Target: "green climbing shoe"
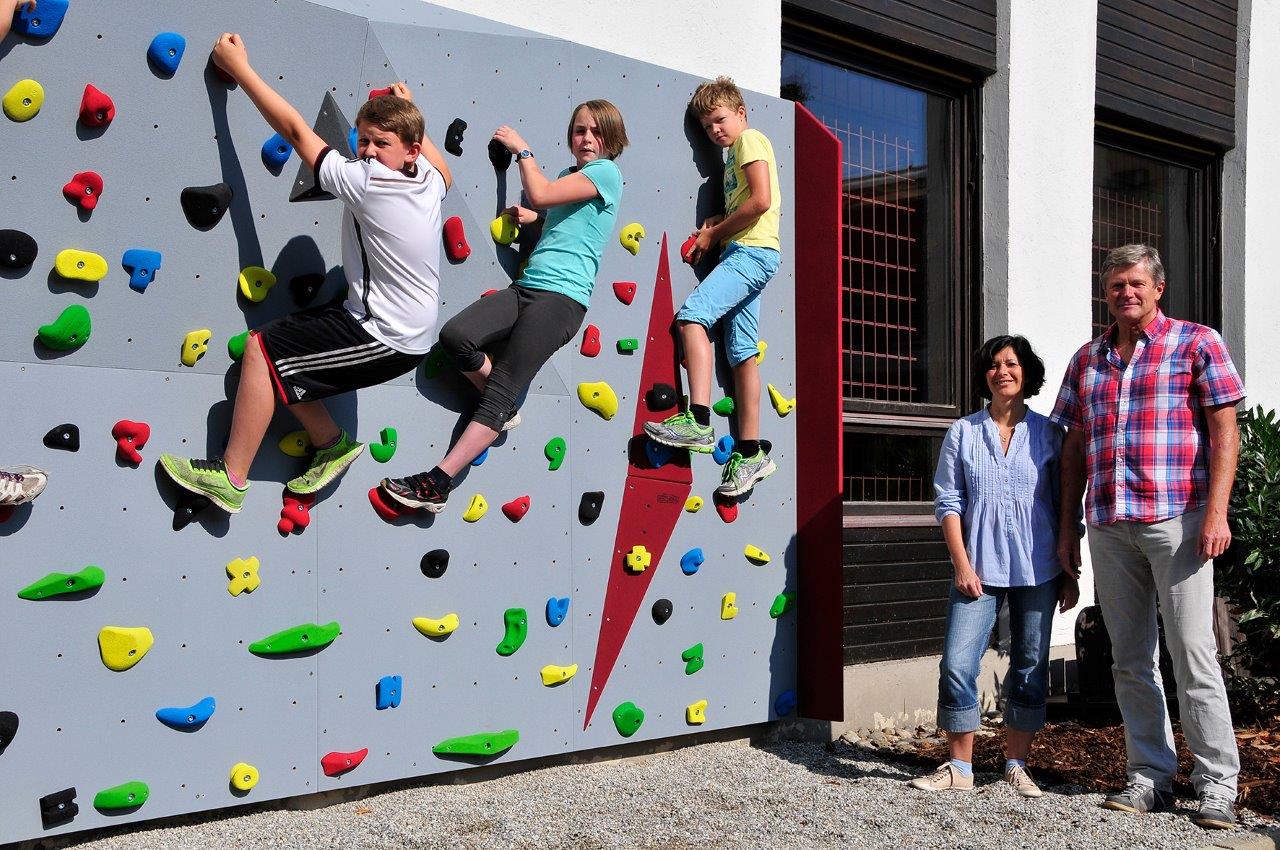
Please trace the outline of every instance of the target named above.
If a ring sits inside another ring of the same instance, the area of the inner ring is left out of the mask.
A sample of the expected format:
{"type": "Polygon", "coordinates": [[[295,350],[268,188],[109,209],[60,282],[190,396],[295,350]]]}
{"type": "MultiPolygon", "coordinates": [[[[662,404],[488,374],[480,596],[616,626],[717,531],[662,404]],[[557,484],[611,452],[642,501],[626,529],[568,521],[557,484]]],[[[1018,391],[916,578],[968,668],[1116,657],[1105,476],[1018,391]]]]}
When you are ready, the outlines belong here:
{"type": "Polygon", "coordinates": [[[649,438],[664,445],[704,453],[713,452],[715,440],[713,427],[699,425],[692,414],[687,411],[676,414],[661,422],[646,422],[644,426],[649,438]]]}
{"type": "Polygon", "coordinates": [[[247,487],[240,489],[234,486],[230,481],[223,461],[185,458],[165,453],[160,456],[160,462],[163,469],[177,485],[191,492],[206,496],[216,505],[228,513],[235,514],[241,511],[247,487]]]}
{"type": "Polygon", "coordinates": [[[317,492],[327,486],[343,474],[350,465],[358,458],[365,448],[364,444],[350,438],[343,430],[336,443],[328,448],[318,449],[313,456],[308,469],[300,476],[289,481],[286,486],[289,491],[298,494],[309,494],[317,492]]]}

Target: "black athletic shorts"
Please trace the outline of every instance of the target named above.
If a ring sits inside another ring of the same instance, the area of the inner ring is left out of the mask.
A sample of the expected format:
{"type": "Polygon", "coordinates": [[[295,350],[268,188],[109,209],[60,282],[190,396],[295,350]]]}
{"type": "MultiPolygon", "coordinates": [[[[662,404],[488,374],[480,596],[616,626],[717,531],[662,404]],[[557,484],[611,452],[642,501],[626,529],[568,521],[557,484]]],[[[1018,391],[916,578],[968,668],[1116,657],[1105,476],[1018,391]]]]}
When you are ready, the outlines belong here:
{"type": "Polygon", "coordinates": [[[406,354],[391,348],[369,334],[339,302],[284,316],[259,329],[254,335],[267,360],[278,395],[284,404],[316,400],[361,388],[380,384],[410,372],[425,358],[425,354],[406,354]]]}

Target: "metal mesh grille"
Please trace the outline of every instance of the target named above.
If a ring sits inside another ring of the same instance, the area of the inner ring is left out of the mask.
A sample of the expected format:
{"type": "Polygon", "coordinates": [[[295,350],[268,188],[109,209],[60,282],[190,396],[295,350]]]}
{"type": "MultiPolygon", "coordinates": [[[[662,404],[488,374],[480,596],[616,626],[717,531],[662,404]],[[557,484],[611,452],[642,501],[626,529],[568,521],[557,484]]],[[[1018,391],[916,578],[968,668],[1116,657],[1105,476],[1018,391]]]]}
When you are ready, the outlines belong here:
{"type": "Polygon", "coordinates": [[[1095,186],[1093,204],[1094,213],[1093,228],[1093,336],[1098,336],[1105,332],[1112,322],[1098,279],[1106,255],[1112,248],[1131,243],[1145,243],[1163,251],[1161,227],[1162,211],[1159,203],[1128,193],[1095,186]]]}

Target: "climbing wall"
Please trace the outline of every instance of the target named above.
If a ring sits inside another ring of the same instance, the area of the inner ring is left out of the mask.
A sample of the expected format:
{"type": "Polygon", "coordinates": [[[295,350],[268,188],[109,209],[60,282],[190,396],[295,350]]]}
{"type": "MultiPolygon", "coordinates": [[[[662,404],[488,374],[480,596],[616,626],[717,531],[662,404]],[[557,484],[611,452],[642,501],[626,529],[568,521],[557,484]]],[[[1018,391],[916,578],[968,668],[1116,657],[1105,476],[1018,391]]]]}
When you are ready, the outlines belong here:
{"type": "MultiPolygon", "coordinates": [[[[646,399],[655,383],[679,384],[669,322],[698,279],[678,249],[718,191],[720,175],[683,109],[698,79],[413,1],[153,0],[143,14],[123,0],[64,2],[40,0],[44,20],[0,45],[0,91],[13,92],[0,125],[0,230],[27,233],[39,248],[29,263],[13,233],[0,246],[0,388],[6,401],[3,464],[27,463],[50,471],[48,491],[0,524],[0,615],[6,634],[0,669],[0,842],[401,778],[768,721],[795,707],[795,415],[784,415],[795,392],[792,104],[749,92],[750,122],[774,141],[783,195],[783,261],[761,308],[762,358],[762,429],[780,470],[747,499],[715,503],[721,468],[711,455],[653,455],[636,434],[673,411],[646,399]],[[445,513],[381,518],[367,493],[380,478],[431,468],[466,422],[474,399],[462,378],[435,359],[403,379],[331,400],[336,419],[369,444],[394,427],[394,451],[367,452],[337,485],[319,495],[305,528],[280,531],[283,486],[306,462],[277,447],[298,424],[279,413],[254,466],[244,512],[230,519],[212,507],[191,515],[155,463],[160,452],[216,457],[225,441],[238,374],[227,341],[299,306],[299,276],[322,275],[315,304],[343,292],[338,239],[341,204],[331,200],[292,202],[299,160],[271,163],[270,129],[245,96],[205,68],[209,47],[224,29],[242,33],[256,69],[309,119],[350,123],[369,90],[406,79],[439,146],[454,118],[468,123],[443,215],[460,217],[472,254],[442,267],[441,322],[515,274],[522,246],[497,246],[488,233],[497,209],[519,200],[518,171],[497,172],[485,149],[497,124],[515,125],[550,171],[569,165],[564,130],[574,103],[604,96],[623,111],[632,143],[618,162],[626,182],[617,229],[644,233],[633,255],[615,235],[606,246],[587,322],[599,331],[600,353],[584,356],[581,333],[540,372],[521,408],[523,421],[461,479],[445,513]],[[179,201],[186,187],[227,186],[231,202],[213,227],[193,227],[179,201]],[[260,302],[241,295],[238,278],[247,267],[267,268],[278,282],[260,302]],[[295,652],[271,635],[306,625],[295,652]],[[586,406],[608,388],[617,411],[586,406]],[[111,100],[92,99],[79,118],[87,84],[111,100]],[[83,307],[92,329],[71,326],[83,307]],[[597,517],[581,508],[602,493],[597,517]]],[[[730,433],[732,417],[714,415],[717,437],[730,433]]],[[[712,401],[733,395],[722,373],[712,401]]]]}

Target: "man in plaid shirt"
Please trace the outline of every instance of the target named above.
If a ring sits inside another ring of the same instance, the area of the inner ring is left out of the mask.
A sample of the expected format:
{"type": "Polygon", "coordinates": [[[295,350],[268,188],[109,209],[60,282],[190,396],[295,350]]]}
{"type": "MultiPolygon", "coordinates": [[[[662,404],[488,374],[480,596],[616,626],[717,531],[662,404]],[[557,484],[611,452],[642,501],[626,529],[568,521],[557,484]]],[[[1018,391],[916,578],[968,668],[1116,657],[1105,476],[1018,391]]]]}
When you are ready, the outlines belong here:
{"type": "Polygon", "coordinates": [[[1166,317],[1157,307],[1167,282],[1157,250],[1147,245],[1126,245],[1110,251],[1099,275],[1113,323],[1105,334],[1079,349],[1068,366],[1051,419],[1068,429],[1062,452],[1062,523],[1059,538],[1059,559],[1068,573],[1079,573],[1080,553],[1076,513],[1088,476],[1088,535],[1098,597],[1111,639],[1116,696],[1125,723],[1128,758],[1128,787],[1107,797],[1104,807],[1127,812],[1156,811],[1172,805],[1171,785],[1177,768],[1172,733],[1158,668],[1157,602],[1176,679],[1183,730],[1195,762],[1191,777],[1201,802],[1193,821],[1205,828],[1233,827],[1239,759],[1212,628],[1214,586],[1211,559],[1223,554],[1231,540],[1226,513],[1240,447],[1235,406],[1246,393],[1220,335],[1209,327],[1166,317]]]}

